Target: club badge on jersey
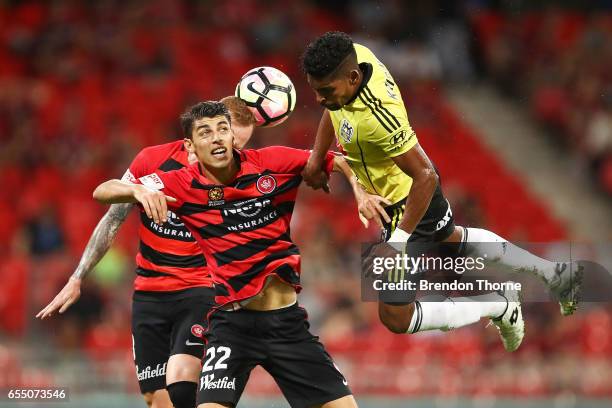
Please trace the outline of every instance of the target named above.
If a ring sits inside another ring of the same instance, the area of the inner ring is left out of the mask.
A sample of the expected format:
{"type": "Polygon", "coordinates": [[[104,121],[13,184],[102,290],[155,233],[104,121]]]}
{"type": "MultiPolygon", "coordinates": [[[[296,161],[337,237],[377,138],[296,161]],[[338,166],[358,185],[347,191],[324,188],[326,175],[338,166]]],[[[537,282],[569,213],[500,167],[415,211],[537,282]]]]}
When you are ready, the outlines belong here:
{"type": "Polygon", "coordinates": [[[354,129],[349,122],[345,119],[344,118],[341,122],[340,131],[340,136],[342,139],[344,143],[348,143],[351,141],[354,131],[354,129]]]}
{"type": "Polygon", "coordinates": [[[224,196],[224,192],[223,188],[219,187],[212,187],[208,192],[208,198],[209,200],[208,205],[213,206],[220,206],[225,204],[224,196]]]}
{"type": "Polygon", "coordinates": [[[276,187],[277,183],[275,178],[273,176],[269,175],[265,175],[260,177],[259,177],[258,181],[257,179],[256,187],[259,192],[263,194],[268,194],[272,192],[273,192],[276,187]]]}

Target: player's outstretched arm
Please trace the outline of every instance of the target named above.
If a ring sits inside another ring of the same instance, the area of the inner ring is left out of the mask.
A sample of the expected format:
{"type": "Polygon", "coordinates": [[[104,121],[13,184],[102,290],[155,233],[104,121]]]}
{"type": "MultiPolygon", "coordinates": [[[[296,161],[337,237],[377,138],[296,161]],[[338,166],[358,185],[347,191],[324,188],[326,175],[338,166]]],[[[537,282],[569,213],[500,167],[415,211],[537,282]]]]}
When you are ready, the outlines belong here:
{"type": "Polygon", "coordinates": [[[382,205],[391,205],[390,201],[383,197],[366,192],[358,181],[345,159],[341,156],[335,156],[334,159],[333,171],[343,174],[351,185],[358,207],[358,216],[365,228],[368,228],[370,220],[374,220],[383,229],[383,220],[388,223],[392,221],[384,209],[382,205]]]}
{"type": "Polygon", "coordinates": [[[139,201],[135,198],[138,189],[144,189],[149,190],[144,186],[116,179],[111,179],[99,185],[93,192],[93,198],[98,201],[105,204],[124,203],[136,203],[139,201]]]}
{"type": "Polygon", "coordinates": [[[324,110],[317,132],[313,149],[310,157],[302,173],[302,177],[307,185],[316,190],[316,189],[323,188],[325,192],[329,192],[328,183],[328,175],[322,170],[325,156],[331,145],[334,139],[335,135],[329,112],[324,110]]]}
{"type": "Polygon", "coordinates": [[[57,311],[62,314],[73,304],[79,299],[82,279],[88,274],[107,252],[111,245],[120,227],[127,217],[133,204],[113,204],[99,222],[93,232],[76,269],[66,284],[50,303],[35,316],[42,319],[52,316],[57,311]]]}
{"type": "Polygon", "coordinates": [[[389,241],[398,242],[406,241],[408,237],[412,232],[425,213],[429,205],[439,181],[437,174],[432,164],[426,154],[418,143],[406,152],[402,154],[392,158],[398,167],[413,179],[413,183],[408,196],[403,217],[400,222],[389,241]]]}
{"type": "Polygon", "coordinates": [[[113,179],[100,184],[95,190],[93,194],[93,198],[98,201],[106,204],[121,203],[140,203],[148,217],[153,219],[155,223],[160,224],[166,223],[168,210],[167,202],[176,202],[175,198],[165,195],[163,192],[152,189],[140,184],[127,183],[117,179],[113,179]]]}

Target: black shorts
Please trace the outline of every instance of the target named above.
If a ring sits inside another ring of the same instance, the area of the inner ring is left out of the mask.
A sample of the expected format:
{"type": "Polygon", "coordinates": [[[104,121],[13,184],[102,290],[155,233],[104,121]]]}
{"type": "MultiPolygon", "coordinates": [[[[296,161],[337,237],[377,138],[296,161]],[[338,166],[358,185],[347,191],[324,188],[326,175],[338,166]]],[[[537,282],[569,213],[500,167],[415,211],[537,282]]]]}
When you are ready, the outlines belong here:
{"type": "Polygon", "coordinates": [[[306,311],[297,304],[286,308],[270,311],[254,311],[243,309],[235,311],[216,311],[210,318],[207,349],[201,376],[198,394],[198,405],[204,403],[228,403],[236,405],[244,389],[252,369],[260,364],[275,380],[291,407],[309,407],[331,401],[352,394],[346,381],[317,337],[310,333],[306,311]]]}
{"type": "Polygon", "coordinates": [[[153,293],[149,292],[136,292],[133,299],[132,310],[132,325],[133,353],[139,385],[142,393],[155,391],[166,387],[166,369],[169,356],[177,354],[188,354],[202,359],[204,351],[204,336],[206,317],[209,311],[214,304],[214,289],[205,287],[200,287],[178,292],[153,293]]]}
{"type": "MultiPolygon", "coordinates": [[[[451,235],[455,228],[454,219],[452,211],[449,203],[444,196],[440,184],[438,184],[432,198],[428,208],[409,238],[409,242],[442,242],[451,235]]],[[[385,208],[387,213],[391,219],[391,223],[385,223],[382,233],[382,240],[387,241],[402,218],[404,213],[406,200],[404,199],[395,204],[385,208]]]]}
{"type": "MultiPolygon", "coordinates": [[[[448,251],[449,255],[456,256],[461,246],[454,244],[448,244],[448,248],[433,244],[442,242],[452,234],[455,228],[454,217],[449,203],[443,194],[441,185],[438,184],[431,200],[430,205],[410,236],[408,243],[420,243],[415,246],[406,245],[406,252],[422,253],[429,243],[438,254],[442,251],[448,251]]],[[[391,219],[391,223],[384,223],[381,240],[386,242],[398,225],[404,214],[406,199],[384,209],[391,219]]],[[[406,290],[404,291],[386,291],[379,293],[379,300],[386,304],[399,305],[411,304],[416,298],[417,291],[406,290]]],[[[418,285],[420,275],[402,275],[402,276],[418,285]]],[[[385,278],[392,282],[399,277],[390,275],[385,278]]]]}

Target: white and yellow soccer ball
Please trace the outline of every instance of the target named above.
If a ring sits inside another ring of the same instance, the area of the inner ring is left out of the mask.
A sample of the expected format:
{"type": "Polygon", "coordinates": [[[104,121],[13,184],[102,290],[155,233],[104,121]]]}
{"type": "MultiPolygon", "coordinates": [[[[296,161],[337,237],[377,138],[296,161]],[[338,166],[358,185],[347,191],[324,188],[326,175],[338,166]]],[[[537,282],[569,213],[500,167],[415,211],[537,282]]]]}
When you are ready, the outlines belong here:
{"type": "Polygon", "coordinates": [[[256,126],[269,127],[275,126],[285,121],[294,109],[296,104],[296,93],[295,88],[289,77],[281,71],[275,68],[265,66],[249,70],[241,79],[236,88],[235,95],[246,103],[253,113],[257,121],[256,126]]]}

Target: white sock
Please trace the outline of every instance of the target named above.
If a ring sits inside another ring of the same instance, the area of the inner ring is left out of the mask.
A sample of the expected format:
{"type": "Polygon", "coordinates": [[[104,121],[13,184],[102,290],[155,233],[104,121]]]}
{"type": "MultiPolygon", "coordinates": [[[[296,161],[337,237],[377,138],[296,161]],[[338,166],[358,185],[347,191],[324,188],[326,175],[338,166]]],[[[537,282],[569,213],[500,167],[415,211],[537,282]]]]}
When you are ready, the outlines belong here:
{"type": "Polygon", "coordinates": [[[466,297],[448,298],[442,302],[419,301],[415,301],[415,309],[407,333],[415,333],[420,331],[435,330],[437,329],[446,331],[472,324],[478,322],[482,317],[495,318],[501,317],[505,312],[507,308],[507,299],[495,291],[485,295],[470,297],[466,297]]]}
{"type": "Polygon", "coordinates": [[[557,262],[552,262],[534,255],[523,249],[507,241],[503,238],[490,231],[478,228],[463,228],[463,241],[466,242],[466,253],[471,256],[475,255],[484,256],[486,253],[488,262],[496,262],[509,267],[518,272],[529,272],[542,279],[548,284],[556,278],[555,269],[557,262]]]}

